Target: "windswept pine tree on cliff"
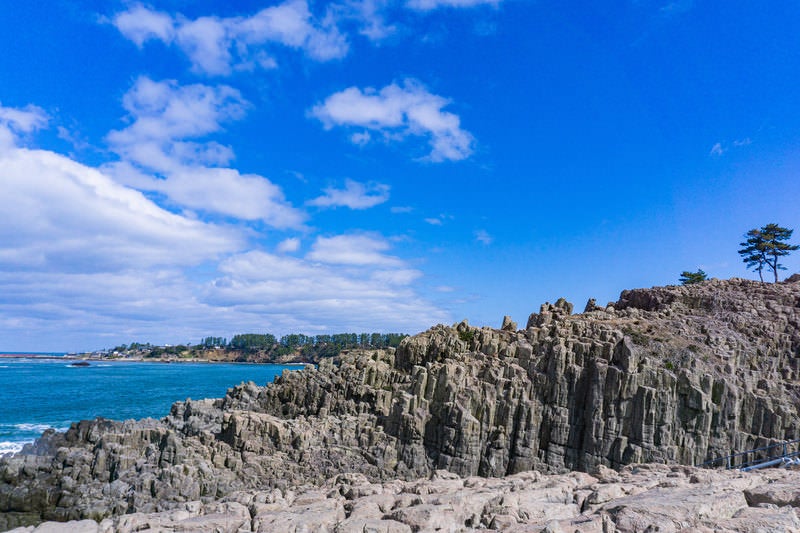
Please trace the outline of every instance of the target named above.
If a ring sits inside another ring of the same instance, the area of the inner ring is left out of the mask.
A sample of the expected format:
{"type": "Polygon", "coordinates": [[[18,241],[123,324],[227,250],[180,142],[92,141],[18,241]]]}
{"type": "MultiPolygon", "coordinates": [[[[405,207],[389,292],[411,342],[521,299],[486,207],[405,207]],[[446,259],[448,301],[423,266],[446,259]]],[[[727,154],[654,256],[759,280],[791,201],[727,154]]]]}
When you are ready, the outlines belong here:
{"type": "Polygon", "coordinates": [[[800,248],[798,245],[792,245],[787,242],[792,236],[793,230],[771,223],[759,229],[751,229],[745,235],[747,241],[740,243],[743,248],[738,251],[748,268],[752,268],[758,272],[760,279],[763,283],[763,271],[765,266],[774,273],[774,282],[778,282],[778,270],[786,270],[778,261],[782,257],[800,248]]]}

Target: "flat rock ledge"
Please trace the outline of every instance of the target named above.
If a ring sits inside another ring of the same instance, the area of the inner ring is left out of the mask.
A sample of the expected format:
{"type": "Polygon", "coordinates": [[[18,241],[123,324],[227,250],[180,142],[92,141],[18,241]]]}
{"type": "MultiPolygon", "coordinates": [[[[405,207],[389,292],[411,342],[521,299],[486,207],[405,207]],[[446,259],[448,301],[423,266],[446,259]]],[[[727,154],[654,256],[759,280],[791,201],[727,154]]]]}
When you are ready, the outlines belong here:
{"type": "Polygon", "coordinates": [[[213,503],[189,502],[176,509],[155,513],[131,513],[97,522],[91,520],[54,522],[10,530],[15,533],[198,532],[305,532],[357,533],[453,532],[491,530],[514,532],[582,533],[699,531],[703,532],[800,532],[800,470],[774,469],[748,473],[704,469],[675,465],[635,464],[616,471],[600,466],[590,474],[578,472],[553,476],[531,471],[500,478],[464,477],[438,470],[427,479],[373,483],[361,474],[341,474],[318,486],[295,489],[237,492],[213,503]]]}

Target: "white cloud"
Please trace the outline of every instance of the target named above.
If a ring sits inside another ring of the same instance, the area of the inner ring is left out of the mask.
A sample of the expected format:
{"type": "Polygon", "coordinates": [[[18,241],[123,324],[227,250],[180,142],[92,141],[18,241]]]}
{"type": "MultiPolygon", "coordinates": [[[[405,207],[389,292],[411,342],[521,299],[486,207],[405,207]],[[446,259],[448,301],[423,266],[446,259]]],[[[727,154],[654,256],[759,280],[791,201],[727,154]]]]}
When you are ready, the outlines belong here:
{"type": "Polygon", "coordinates": [[[194,291],[182,271],[242,249],[245,243],[239,231],[187,218],[164,210],[138,192],[118,184],[101,172],[49,151],[15,148],[0,153],[0,173],[3,183],[2,207],[0,211],[0,337],[11,340],[19,350],[34,347],[53,350],[99,348],[104,344],[86,346],[87,339],[110,338],[108,346],[123,339],[173,339],[191,327],[193,313],[196,324],[214,314],[194,302],[194,291]]]}
{"type": "Polygon", "coordinates": [[[345,331],[419,331],[435,323],[449,322],[451,317],[421,298],[410,286],[421,274],[398,261],[391,265],[341,265],[319,263],[297,258],[276,256],[262,252],[250,252],[232,257],[221,264],[219,269],[222,276],[213,281],[204,299],[216,306],[224,306],[237,311],[256,314],[268,323],[289,323],[294,331],[316,332],[345,331]]]}
{"type": "Polygon", "coordinates": [[[12,128],[17,131],[28,133],[46,126],[48,119],[47,114],[39,107],[30,105],[22,109],[6,107],[0,106],[0,123],[12,128]]]}
{"type": "Polygon", "coordinates": [[[397,27],[387,22],[386,12],[391,2],[388,0],[348,0],[343,3],[335,5],[338,18],[352,20],[358,25],[358,33],[364,36],[371,41],[378,42],[383,40],[391,36],[397,32],[397,27]]]}
{"type": "Polygon", "coordinates": [[[309,9],[308,3],[304,0],[289,0],[281,4],[263,9],[254,16],[236,21],[234,32],[238,38],[250,45],[259,45],[274,42],[305,51],[311,57],[319,61],[324,61],[344,57],[348,51],[348,43],[336,26],[332,15],[327,15],[320,20],[315,19],[309,9]]]}
{"type": "Polygon", "coordinates": [[[287,202],[281,189],[266,178],[253,174],[242,174],[235,169],[215,167],[227,164],[234,158],[233,149],[214,141],[192,141],[220,131],[223,123],[243,117],[248,104],[237,90],[223,85],[215,87],[198,84],[182,86],[171,80],[158,82],[141,76],[123,99],[123,105],[130,115],[131,123],[127,128],[111,132],[107,137],[112,149],[122,157],[123,161],[106,167],[121,182],[141,190],[162,192],[177,204],[204,212],[221,214],[243,220],[261,220],[276,228],[301,227],[306,216],[287,202]]]}
{"type": "MultiPolygon", "coordinates": [[[[387,255],[389,244],[378,236],[342,236],[318,239],[308,259],[276,256],[259,250],[228,256],[246,245],[240,232],[165,211],[138,192],[119,185],[100,172],[50,152],[16,149],[0,156],[0,173],[4,178],[3,208],[0,212],[0,337],[13,340],[5,349],[94,349],[136,340],[159,343],[194,342],[209,334],[227,335],[250,331],[326,333],[342,331],[419,331],[435,323],[453,321],[446,313],[419,296],[412,284],[422,275],[398,258],[387,255]],[[196,266],[213,264],[221,258],[216,275],[197,278],[196,266]]],[[[286,252],[299,250],[299,238],[285,239],[277,248],[286,252]]]]}
{"type": "Polygon", "coordinates": [[[175,30],[173,20],[168,14],[151,10],[141,5],[133,5],[129,10],[118,14],[113,18],[112,22],[123,35],[140,47],[147,41],[152,39],[159,40],[169,43],[175,38],[175,30]]]}
{"type": "Polygon", "coordinates": [[[159,40],[167,44],[175,44],[188,56],[195,70],[212,75],[228,75],[234,70],[249,70],[256,66],[264,68],[274,68],[276,63],[267,50],[270,45],[278,45],[300,50],[313,59],[319,61],[327,61],[344,57],[350,49],[346,37],[340,33],[332,12],[320,18],[312,14],[306,0],[288,0],[280,4],[268,7],[251,16],[227,18],[208,16],[192,20],[180,15],[172,16],[166,13],[154,11],[139,4],[115,16],[112,22],[124,36],[141,46],[149,39],[159,40]]]}
{"type": "Polygon", "coordinates": [[[0,211],[0,269],[20,268],[45,270],[66,268],[87,271],[117,270],[133,264],[148,268],[159,265],[196,264],[239,249],[243,241],[233,231],[176,215],[160,208],[138,192],[122,186],[98,171],[51,152],[19,148],[0,154],[0,173],[3,177],[3,207],[0,211]]]}
{"type": "MultiPolygon", "coordinates": [[[[451,322],[449,315],[419,296],[413,284],[422,274],[390,254],[388,241],[377,235],[344,235],[317,239],[307,258],[277,256],[261,251],[244,252],[250,230],[211,223],[168,211],[138,192],[115,181],[107,174],[50,151],[25,149],[13,144],[0,153],[0,172],[4,191],[0,213],[0,338],[11,339],[5,349],[74,350],[101,348],[135,340],[159,343],[194,342],[209,334],[224,335],[250,331],[326,333],[341,331],[418,331],[436,322],[451,322]]],[[[248,190],[262,190],[267,202],[280,202],[280,190],[257,176],[242,175],[231,169],[199,168],[194,189],[178,174],[161,181],[127,161],[114,166],[115,171],[143,187],[162,182],[172,189],[167,193],[199,204],[202,190],[215,201],[233,202],[246,214],[259,198],[234,197],[220,183],[246,181],[248,190]]],[[[4,120],[19,131],[31,131],[45,122],[3,109],[4,120]]],[[[289,237],[276,246],[279,252],[299,251],[300,239],[289,237]]],[[[200,126],[191,131],[208,131],[200,126]]]]}
{"type": "Polygon", "coordinates": [[[410,213],[414,211],[414,208],[410,206],[394,206],[390,208],[391,213],[396,214],[403,214],[410,213]]]}
{"type": "Polygon", "coordinates": [[[0,336],[21,349],[35,349],[55,351],[97,349],[135,340],[163,343],[198,341],[207,329],[208,321],[217,318],[215,309],[202,306],[193,296],[199,291],[176,269],[143,268],[132,263],[130,270],[110,272],[70,272],[66,269],[54,272],[20,271],[0,272],[0,336]]]}
{"type": "Polygon", "coordinates": [[[258,175],[242,175],[236,169],[210,168],[195,168],[181,170],[171,174],[164,180],[156,180],[152,189],[165,193],[172,200],[182,205],[195,209],[229,215],[241,220],[261,220],[276,228],[296,228],[301,227],[306,218],[305,214],[291,206],[285,199],[282,190],[270,181],[258,175]]]}
{"type": "MultiPolygon", "coordinates": [[[[201,86],[185,92],[174,83],[143,82],[125,101],[131,116],[130,126],[112,136],[123,160],[106,167],[113,175],[49,151],[18,148],[16,136],[43,126],[47,120],[39,108],[16,110],[1,108],[0,120],[9,134],[7,147],[0,152],[0,173],[4,193],[0,198],[0,338],[12,339],[5,349],[95,349],[133,340],[155,342],[196,342],[204,336],[267,330],[275,333],[391,330],[417,331],[439,322],[450,322],[450,316],[418,295],[413,285],[422,274],[391,254],[389,242],[377,235],[342,235],[316,239],[306,258],[271,255],[262,251],[240,252],[248,247],[248,238],[256,235],[252,228],[213,223],[196,218],[194,214],[176,214],[156,204],[139,190],[157,191],[156,197],[201,210],[230,213],[237,220],[259,218],[274,226],[301,224],[302,214],[284,201],[281,189],[260,176],[241,174],[234,169],[205,167],[190,161],[215,159],[207,154],[218,151],[217,159],[228,159],[224,148],[201,138],[220,129],[223,121],[239,113],[201,86]],[[147,152],[163,159],[153,164],[144,157],[147,152]]],[[[275,247],[282,254],[300,250],[300,239],[288,238],[275,247]]]]}
{"type": "MultiPolygon", "coordinates": [[[[451,102],[447,99],[431,93],[418,81],[407,78],[402,85],[391,84],[378,91],[372,88],[361,89],[352,87],[331,95],[310,110],[310,115],[320,120],[327,129],[339,126],[369,130],[383,134],[385,139],[404,139],[410,136],[427,137],[431,150],[426,159],[436,162],[447,160],[461,160],[471,156],[473,149],[474,139],[470,133],[460,128],[460,119],[456,114],[441,110],[451,102]]],[[[366,137],[351,137],[351,141],[362,142],[366,137]]]]}
{"type": "Polygon", "coordinates": [[[310,260],[324,263],[348,265],[395,266],[402,264],[399,258],[383,254],[391,247],[385,239],[376,236],[364,235],[339,235],[332,237],[318,237],[312,245],[311,250],[307,256],[310,260]]]}
{"type": "Polygon", "coordinates": [[[366,131],[360,132],[353,133],[350,137],[351,142],[356,145],[363,146],[368,144],[372,139],[372,137],[370,133],[366,131]]]}
{"type": "Polygon", "coordinates": [[[485,230],[482,229],[475,232],[475,239],[479,242],[485,245],[490,245],[495,239],[485,230]]]}
{"type": "Polygon", "coordinates": [[[445,214],[441,214],[436,217],[432,217],[424,218],[425,222],[431,225],[438,226],[442,226],[446,221],[455,219],[452,215],[445,214]]]}
{"type": "Polygon", "coordinates": [[[721,156],[724,152],[725,150],[720,142],[717,142],[712,148],[709,153],[710,155],[715,156],[721,156]]]}
{"type": "Polygon", "coordinates": [[[223,21],[215,17],[202,17],[192,21],[185,20],[181,17],[177,25],[176,38],[177,44],[188,57],[196,71],[217,75],[225,75],[230,73],[233,57],[230,52],[231,40],[228,29],[223,21]]]}
{"type": "Polygon", "coordinates": [[[30,105],[22,109],[5,107],[0,104],[0,150],[8,149],[16,145],[19,139],[19,135],[31,133],[46,126],[48,121],[48,115],[39,107],[30,105]]]}
{"type": "Polygon", "coordinates": [[[390,188],[387,184],[373,183],[364,184],[347,178],[344,189],[337,189],[332,187],[324,189],[324,195],[311,200],[306,203],[309,205],[323,207],[336,207],[341,206],[356,210],[360,210],[367,209],[386,202],[389,198],[389,192],[390,188]]]}
{"type": "Polygon", "coordinates": [[[412,9],[423,11],[428,11],[444,7],[455,8],[469,8],[481,5],[487,5],[496,6],[500,4],[502,0],[406,0],[406,5],[412,9]]]}
{"type": "Polygon", "coordinates": [[[404,268],[406,269],[384,270],[374,272],[371,277],[372,280],[394,286],[403,286],[408,285],[420,278],[422,274],[419,270],[404,268]]]}
{"type": "Polygon", "coordinates": [[[116,150],[124,152],[131,147],[146,141],[162,146],[177,139],[196,138],[220,131],[223,123],[243,117],[248,105],[237,89],[224,85],[215,87],[199,84],[182,86],[173,80],[157,82],[142,75],[123,98],[123,106],[132,119],[132,124],[123,130],[113,131],[108,135],[108,140],[116,150]]]}
{"type": "Polygon", "coordinates": [[[300,247],[301,242],[299,238],[287,238],[279,243],[276,248],[277,251],[281,253],[293,253],[298,251],[300,247]]]}
{"type": "Polygon", "coordinates": [[[717,142],[712,148],[709,153],[709,155],[717,157],[722,156],[724,153],[729,151],[731,147],[736,148],[740,148],[748,146],[752,144],[752,140],[748,137],[734,140],[732,143],[724,142],[717,142]]]}

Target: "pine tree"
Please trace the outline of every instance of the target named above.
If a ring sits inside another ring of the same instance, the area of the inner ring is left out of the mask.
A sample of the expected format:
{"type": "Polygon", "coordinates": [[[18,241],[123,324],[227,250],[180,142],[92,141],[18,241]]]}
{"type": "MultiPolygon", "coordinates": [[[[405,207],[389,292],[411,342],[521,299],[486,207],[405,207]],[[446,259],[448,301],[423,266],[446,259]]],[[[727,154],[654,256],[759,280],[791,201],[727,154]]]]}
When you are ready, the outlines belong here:
{"type": "Polygon", "coordinates": [[[738,251],[747,267],[756,270],[759,274],[759,278],[763,282],[763,270],[765,266],[774,273],[774,282],[778,282],[778,270],[786,270],[779,262],[780,258],[800,248],[798,245],[792,245],[785,242],[791,238],[793,230],[771,223],[759,229],[752,229],[745,234],[746,241],[739,244],[744,247],[738,251]]]}
{"type": "Polygon", "coordinates": [[[683,285],[687,285],[701,282],[707,280],[707,274],[701,269],[699,269],[695,272],[683,271],[679,280],[683,285]]]}

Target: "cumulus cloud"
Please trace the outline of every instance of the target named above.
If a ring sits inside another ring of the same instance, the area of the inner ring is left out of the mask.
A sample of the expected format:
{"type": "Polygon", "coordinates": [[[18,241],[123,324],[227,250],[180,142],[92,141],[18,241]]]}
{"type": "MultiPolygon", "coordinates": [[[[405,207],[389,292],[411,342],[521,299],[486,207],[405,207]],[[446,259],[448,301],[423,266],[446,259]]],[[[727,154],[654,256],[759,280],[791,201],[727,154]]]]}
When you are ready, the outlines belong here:
{"type": "MultiPolygon", "coordinates": [[[[382,134],[385,140],[403,139],[413,136],[427,137],[431,150],[426,159],[436,162],[447,160],[457,161],[469,157],[473,151],[474,138],[468,131],[461,129],[459,115],[442,110],[451,101],[431,93],[417,80],[407,79],[400,85],[394,83],[381,89],[351,87],[331,95],[310,110],[310,115],[321,121],[327,130],[335,127],[358,128],[360,134],[368,130],[382,134]]],[[[358,143],[369,139],[363,136],[358,138],[358,143]]]]}
{"type": "Polygon", "coordinates": [[[313,15],[306,0],[288,0],[283,3],[265,8],[251,16],[239,17],[224,17],[205,16],[193,20],[180,15],[170,15],[137,4],[114,17],[112,22],[123,35],[139,46],[151,39],[178,46],[188,57],[195,70],[212,75],[228,75],[234,70],[248,70],[258,66],[271,69],[277,64],[268,52],[270,45],[278,45],[303,51],[309,57],[318,61],[327,61],[343,57],[348,53],[349,46],[346,38],[339,30],[332,12],[318,18],[313,15]]]}
{"type": "MultiPolygon", "coordinates": [[[[94,349],[136,340],[160,343],[195,342],[209,334],[229,335],[248,331],[270,331],[276,333],[393,330],[416,332],[438,322],[451,322],[449,315],[420,296],[412,285],[422,274],[389,253],[389,242],[377,235],[343,235],[317,239],[307,258],[279,256],[256,250],[239,254],[247,245],[241,232],[166,211],[139,193],[115,182],[103,173],[51,152],[16,148],[0,155],[0,167],[6,200],[0,214],[0,336],[14,340],[6,349],[94,349]]],[[[280,252],[298,251],[299,239],[289,238],[277,245],[280,252]]]]}
{"type": "Polygon", "coordinates": [[[312,245],[311,250],[307,256],[309,260],[325,263],[348,265],[397,266],[402,263],[398,258],[384,254],[390,248],[390,244],[384,239],[376,236],[356,234],[349,234],[330,237],[318,237],[312,245]]]}
{"type": "Polygon", "coordinates": [[[277,251],[281,253],[293,253],[298,251],[301,243],[299,238],[287,238],[279,243],[276,248],[277,251]]]}
{"type": "Polygon", "coordinates": [[[448,322],[451,317],[420,297],[409,285],[422,274],[398,260],[389,265],[372,263],[343,265],[329,264],[298,258],[272,255],[258,250],[230,257],[219,266],[221,276],[214,280],[205,296],[207,302],[233,309],[239,312],[257,313],[269,322],[294,323],[293,329],[309,332],[321,332],[335,330],[357,331],[390,330],[416,331],[429,327],[432,323],[448,322]]]}
{"type": "Polygon", "coordinates": [[[276,228],[296,228],[301,226],[306,218],[305,214],[288,204],[280,187],[258,175],[242,175],[236,169],[220,168],[188,168],[171,174],[167,179],[155,181],[151,189],[165,193],[172,200],[182,205],[199,210],[228,214],[242,220],[261,220],[276,228]]]}
{"type": "MultiPolygon", "coordinates": [[[[248,104],[236,89],[223,85],[214,87],[201,84],[182,86],[173,80],[155,81],[143,75],[123,97],[123,107],[127,111],[132,122],[127,128],[109,133],[107,139],[117,152],[138,163],[152,165],[158,170],[167,170],[161,156],[153,164],[152,153],[141,148],[144,144],[150,150],[166,152],[171,149],[176,139],[196,138],[220,131],[223,123],[243,117],[248,104]]],[[[178,150],[197,151],[180,144],[178,150]]]]}
{"type": "Polygon", "coordinates": [[[107,139],[113,150],[119,154],[123,161],[106,167],[123,183],[142,190],[161,192],[178,204],[195,210],[232,216],[244,220],[261,220],[276,228],[300,227],[307,216],[287,202],[281,189],[266,178],[253,174],[242,174],[234,169],[216,167],[229,163],[234,157],[232,149],[215,141],[203,140],[205,136],[221,131],[224,123],[241,118],[249,105],[238,91],[225,85],[213,87],[201,84],[182,86],[172,80],[157,82],[141,76],[123,99],[123,106],[128,113],[131,122],[128,127],[108,133],[107,139]]]}
{"type": "Polygon", "coordinates": [[[0,335],[19,349],[44,349],[59,350],[98,348],[133,339],[173,342],[175,338],[184,340],[183,333],[201,331],[200,323],[214,315],[214,309],[205,308],[194,299],[198,290],[186,277],[183,270],[214,261],[244,248],[246,242],[238,230],[187,218],[164,210],[137,191],[121,185],[99,171],[52,152],[15,147],[0,153],[0,173],[3,185],[3,205],[0,211],[0,335]],[[100,344],[86,346],[89,338],[100,344]]]}
{"type": "MultiPolygon", "coordinates": [[[[160,343],[194,342],[210,334],[227,335],[249,331],[271,331],[275,333],[390,330],[415,331],[437,322],[450,322],[450,316],[420,296],[413,285],[422,274],[391,254],[389,243],[379,235],[342,235],[316,239],[306,257],[278,256],[252,249],[253,230],[211,222],[167,210],[140,192],[114,179],[121,176],[143,189],[159,184],[158,191],[174,203],[208,205],[219,211],[236,208],[237,221],[249,216],[263,218],[269,225],[281,225],[297,215],[290,206],[274,215],[265,215],[258,204],[279,205],[284,201],[279,188],[260,177],[241,174],[232,169],[180,165],[172,163],[162,177],[127,159],[114,166],[115,176],[50,151],[21,148],[12,135],[5,150],[0,151],[0,174],[3,186],[3,207],[0,211],[0,337],[12,340],[6,349],[75,350],[102,348],[134,340],[160,343]]],[[[147,88],[152,97],[131,96],[129,109],[157,109],[161,112],[140,112],[172,133],[160,135],[156,124],[137,125],[140,116],[131,116],[130,131],[168,147],[171,135],[203,135],[217,130],[221,121],[203,110],[182,130],[171,119],[180,115],[155,85],[147,88]]],[[[45,125],[46,117],[37,107],[24,110],[1,109],[0,119],[9,132],[27,133],[45,125]]],[[[275,248],[280,253],[298,252],[300,239],[287,238],[275,248]]]]}
{"type": "Polygon", "coordinates": [[[175,25],[171,16],[161,12],[154,11],[141,5],[141,4],[131,6],[127,11],[118,14],[113,18],[112,22],[123,35],[140,47],[148,40],[159,40],[169,43],[175,38],[175,25]]]}
{"type": "Polygon", "coordinates": [[[102,173],[52,152],[17,148],[0,155],[0,174],[3,178],[5,204],[0,212],[0,268],[52,269],[69,268],[91,271],[120,269],[132,263],[143,266],[195,264],[240,249],[242,241],[237,234],[221,227],[185,218],[162,209],[138,192],[118,184],[102,173]]]}
{"type": "Polygon", "coordinates": [[[347,178],[344,189],[339,189],[332,187],[324,189],[325,194],[307,202],[308,205],[323,207],[337,207],[341,206],[356,210],[360,210],[367,209],[386,202],[389,198],[389,192],[390,188],[388,185],[379,183],[369,183],[365,184],[347,178]]]}

